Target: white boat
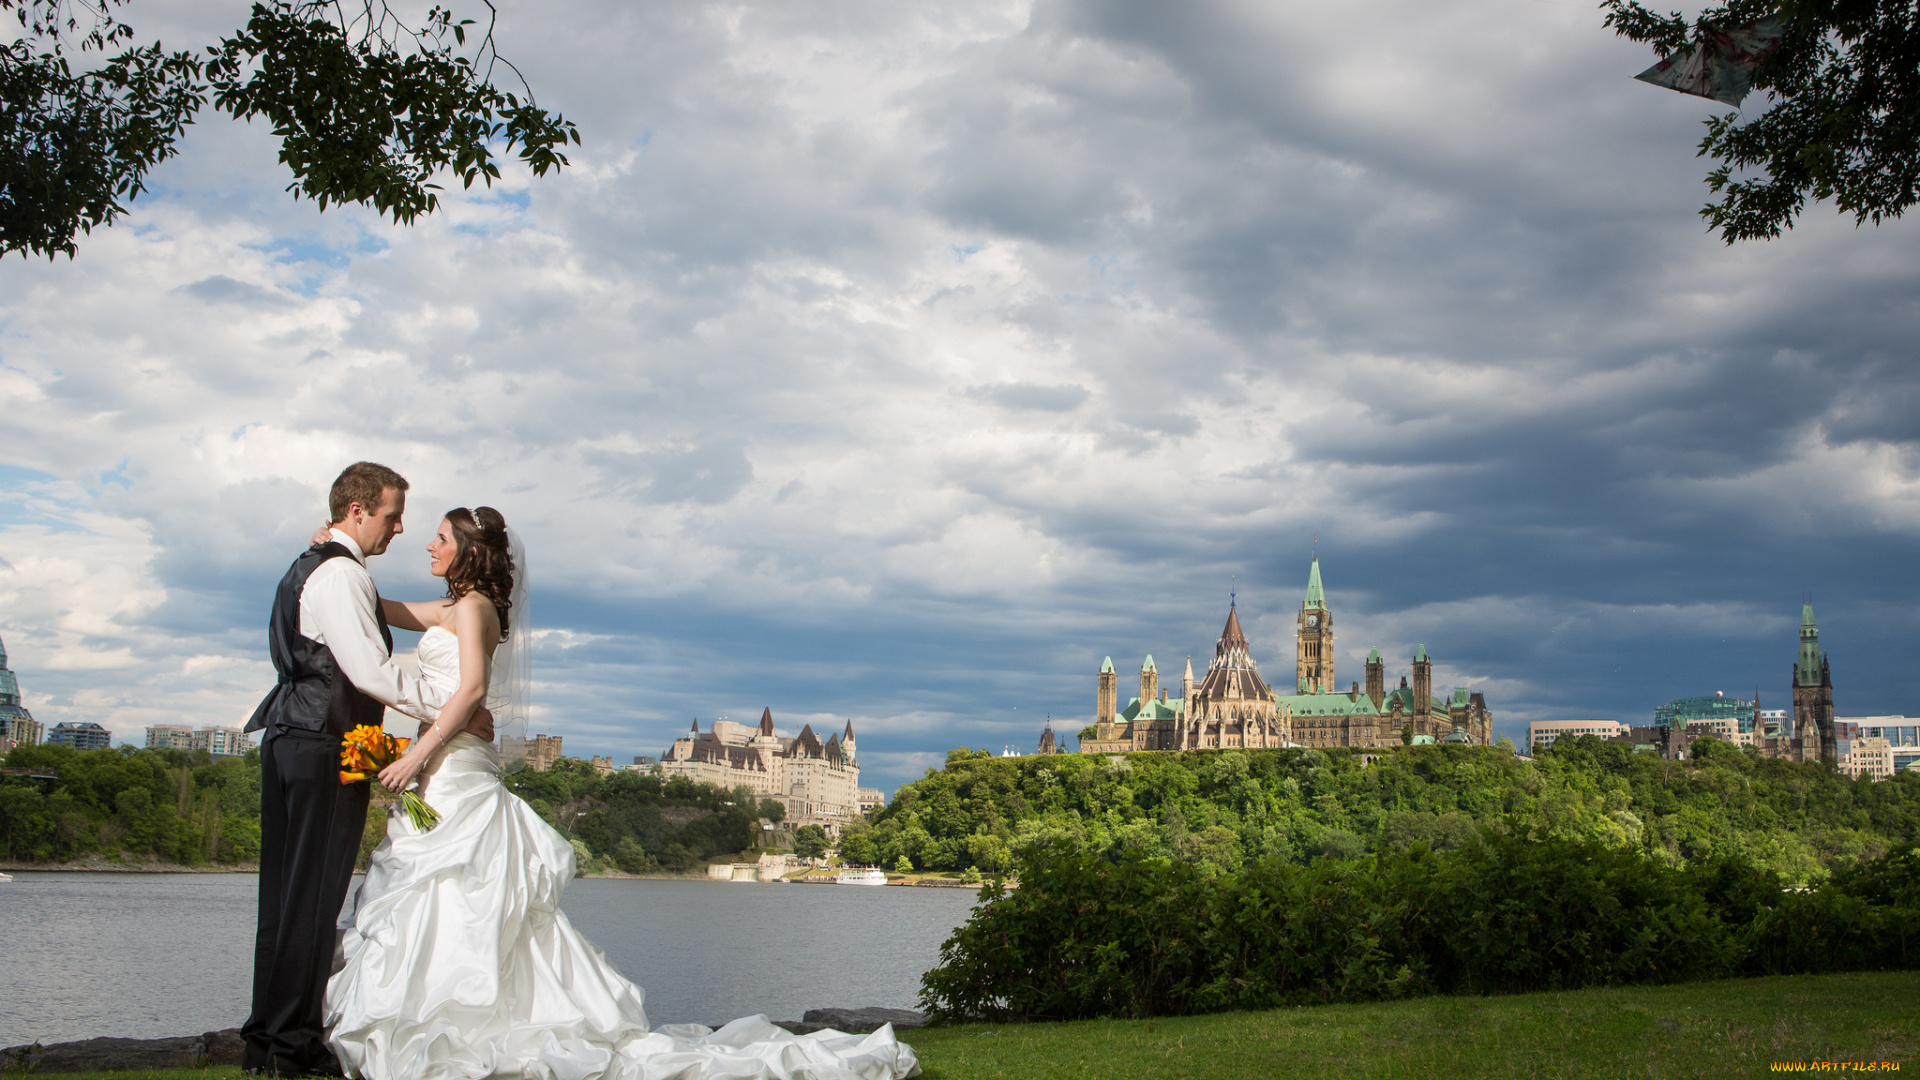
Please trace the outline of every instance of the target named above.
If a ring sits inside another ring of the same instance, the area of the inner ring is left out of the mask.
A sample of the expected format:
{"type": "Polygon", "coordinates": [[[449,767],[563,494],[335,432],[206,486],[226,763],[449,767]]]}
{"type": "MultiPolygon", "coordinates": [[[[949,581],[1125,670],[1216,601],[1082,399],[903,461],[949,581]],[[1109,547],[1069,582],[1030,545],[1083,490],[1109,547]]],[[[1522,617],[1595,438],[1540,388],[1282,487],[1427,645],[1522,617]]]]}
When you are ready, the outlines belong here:
{"type": "Polygon", "coordinates": [[[876,868],[848,868],[839,873],[835,879],[835,884],[850,885],[886,885],[886,872],[876,868]]]}
{"type": "Polygon", "coordinates": [[[10,882],[14,879],[10,875],[0,871],[0,883],[10,882]]]}

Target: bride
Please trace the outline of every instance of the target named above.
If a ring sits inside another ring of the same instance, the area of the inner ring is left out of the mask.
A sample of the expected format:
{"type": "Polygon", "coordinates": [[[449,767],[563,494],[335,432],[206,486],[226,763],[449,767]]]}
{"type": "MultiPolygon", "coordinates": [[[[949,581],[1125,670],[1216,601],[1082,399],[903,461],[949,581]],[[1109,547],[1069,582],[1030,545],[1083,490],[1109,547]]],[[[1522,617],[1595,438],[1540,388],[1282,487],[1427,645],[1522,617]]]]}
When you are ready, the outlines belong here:
{"type": "Polygon", "coordinates": [[[447,582],[445,599],[424,603],[380,602],[391,625],[423,633],[417,649],[421,677],[453,692],[437,721],[424,726],[406,754],[379,774],[382,785],[399,792],[419,777],[421,794],[442,817],[428,832],[415,829],[404,813],[390,815],[387,838],[374,850],[324,998],[327,1036],[345,1075],[366,1080],[462,1080],[522,1076],[542,1080],[691,1080],[705,1077],[890,1080],[918,1075],[917,1057],[887,1026],[868,1036],[826,1031],[795,1037],[758,1015],[736,1020],[716,1031],[690,1023],[649,1031],[641,989],[618,973],[597,947],[571,926],[558,901],[577,870],[572,845],[506,788],[491,731],[468,727],[488,698],[496,646],[509,641],[501,669],[525,665],[525,572],[499,512],[484,507],[449,511],[428,547],[431,571],[447,582]]]}

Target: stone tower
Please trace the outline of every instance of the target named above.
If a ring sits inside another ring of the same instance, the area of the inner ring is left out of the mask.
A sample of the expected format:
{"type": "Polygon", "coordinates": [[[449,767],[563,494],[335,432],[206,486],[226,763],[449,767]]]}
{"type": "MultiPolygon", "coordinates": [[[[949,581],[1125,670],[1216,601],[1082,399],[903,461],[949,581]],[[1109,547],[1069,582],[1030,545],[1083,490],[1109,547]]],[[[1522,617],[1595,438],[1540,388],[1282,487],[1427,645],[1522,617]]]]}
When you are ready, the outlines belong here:
{"type": "Polygon", "coordinates": [[[1139,698],[1143,705],[1147,702],[1154,700],[1158,695],[1158,673],[1152,656],[1148,653],[1140,671],[1140,691],[1139,698]]]}
{"type": "Polygon", "coordinates": [[[1104,658],[1099,674],[1096,721],[1110,723],[1114,721],[1117,711],[1117,675],[1110,656],[1104,658]]]}
{"type": "Polygon", "coordinates": [[[1810,603],[1803,606],[1799,658],[1794,667],[1792,688],[1794,715],[1794,733],[1808,752],[1813,748],[1817,736],[1820,760],[1831,762],[1837,760],[1837,746],[1834,728],[1833,692],[1828,662],[1820,646],[1812,607],[1810,603]]]}
{"type": "Polygon", "coordinates": [[[842,747],[847,763],[851,765],[856,763],[856,752],[855,737],[849,717],[841,739],[842,747]]]}
{"type": "Polygon", "coordinates": [[[1195,682],[1191,662],[1190,654],[1186,659],[1185,669],[1182,681],[1182,700],[1184,701],[1191,698],[1195,682]]]}
{"type": "Polygon", "coordinates": [[[1297,644],[1297,693],[1330,693],[1335,691],[1334,640],[1330,610],[1325,600],[1316,554],[1312,560],[1306,593],[1298,619],[1297,644]]]}
{"type": "Polygon", "coordinates": [[[1378,710],[1385,698],[1384,679],[1384,665],[1377,646],[1371,650],[1366,665],[1366,694],[1378,710]]]}
{"type": "Polygon", "coordinates": [[[1432,690],[1431,662],[1423,644],[1417,647],[1413,662],[1413,676],[1412,687],[1414,698],[1412,713],[1416,716],[1425,716],[1431,712],[1432,690]]]}

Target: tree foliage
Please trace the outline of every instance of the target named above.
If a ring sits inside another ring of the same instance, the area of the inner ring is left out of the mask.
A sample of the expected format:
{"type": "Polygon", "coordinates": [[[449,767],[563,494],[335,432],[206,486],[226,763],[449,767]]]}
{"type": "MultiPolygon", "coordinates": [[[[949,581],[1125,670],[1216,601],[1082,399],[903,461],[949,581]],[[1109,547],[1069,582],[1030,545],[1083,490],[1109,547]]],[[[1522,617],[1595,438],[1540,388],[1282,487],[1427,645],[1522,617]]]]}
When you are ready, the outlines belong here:
{"type": "Polygon", "coordinates": [[[1710,118],[1698,152],[1719,162],[1707,179],[1718,199],[1702,209],[1701,214],[1727,241],[1777,237],[1796,220],[1807,199],[1830,200],[1860,223],[1899,217],[1920,198],[1920,10],[1906,0],[1738,0],[1705,10],[1690,23],[1678,13],[1661,15],[1635,0],[1605,0],[1606,23],[1622,36],[1652,45],[1663,58],[1701,48],[1720,31],[1777,15],[1784,33],[1779,43],[1760,60],[1753,72],[1753,88],[1771,94],[1772,105],[1743,124],[1738,112],[1710,118]]]}
{"type": "Polygon", "coordinates": [[[246,26],[201,51],[165,51],[159,43],[133,47],[134,30],[113,15],[127,0],[0,0],[0,11],[14,11],[23,36],[0,48],[0,253],[76,254],[76,235],[113,222],[144,189],[148,172],[174,154],[186,127],[207,102],[237,118],[262,117],[271,123],[294,182],[287,189],[320,204],[359,202],[406,224],[438,207],[437,173],[450,169],[466,187],[500,177],[498,157],[511,152],[539,176],[569,163],[561,150],[580,139],[573,123],[536,105],[522,79],[520,95],[500,89],[492,81],[498,65],[514,70],[494,49],[494,7],[484,27],[436,5],[418,27],[399,19],[382,0],[286,0],[254,5],[246,26]]]}
{"type": "Polygon", "coordinates": [[[945,767],[901,788],[889,805],[848,829],[839,849],[850,861],[893,866],[904,860],[921,870],[1007,873],[1016,850],[1059,837],[1112,859],[1130,852],[1181,861],[1209,874],[1232,872],[1263,856],[1303,865],[1319,858],[1352,859],[1373,850],[1456,849],[1480,827],[1589,840],[1641,851],[1671,866],[1736,853],[1795,882],[1818,882],[1838,867],[1920,839],[1920,774],[1879,783],[1837,775],[1829,766],[1771,760],[1707,739],[1697,761],[1669,763],[1616,742],[1584,737],[1567,741],[1529,761],[1494,747],[1414,746],[1392,748],[1364,767],[1357,753],[1334,749],[1239,750],[999,758],[956,751],[945,767]]]}
{"type": "Polygon", "coordinates": [[[1157,1016],[1451,994],[1513,993],[1759,975],[1920,967],[1920,940],[1910,929],[1920,914],[1920,852],[1909,846],[1839,872],[1813,891],[1787,891],[1779,876],[1738,855],[1715,856],[1681,867],[1600,840],[1480,830],[1456,850],[1438,854],[1422,843],[1354,862],[1323,860],[1305,866],[1269,855],[1234,873],[1213,875],[1190,863],[1132,852],[1114,860],[1059,838],[1023,851],[1017,891],[990,885],[967,922],[943,944],[940,965],[923,977],[922,1005],[938,1020],[1019,1020],[1157,1016]]]}
{"type": "Polygon", "coordinates": [[[128,747],[82,752],[60,745],[16,746],[5,759],[9,768],[57,771],[58,780],[0,776],[0,858],[22,862],[62,862],[91,855],[192,865],[246,863],[258,860],[260,779],[257,750],[246,757],[213,759],[204,751],[151,750],[128,747]]]}
{"type": "MultiPolygon", "coordinates": [[[[9,768],[56,771],[57,780],[0,775],[0,860],[54,864],[92,855],[190,865],[254,863],[260,854],[260,763],[257,749],[243,758],[211,759],[205,751],[149,750],[129,747],[81,752],[61,745],[18,746],[4,759],[9,768]]],[[[590,763],[564,758],[546,772],[522,772],[506,779],[509,787],[582,850],[581,870],[684,871],[753,848],[760,811],[780,804],[759,804],[749,792],[627,770],[603,777],[590,763]]],[[[377,789],[359,852],[361,865],[385,834],[386,816],[377,789]]]]}

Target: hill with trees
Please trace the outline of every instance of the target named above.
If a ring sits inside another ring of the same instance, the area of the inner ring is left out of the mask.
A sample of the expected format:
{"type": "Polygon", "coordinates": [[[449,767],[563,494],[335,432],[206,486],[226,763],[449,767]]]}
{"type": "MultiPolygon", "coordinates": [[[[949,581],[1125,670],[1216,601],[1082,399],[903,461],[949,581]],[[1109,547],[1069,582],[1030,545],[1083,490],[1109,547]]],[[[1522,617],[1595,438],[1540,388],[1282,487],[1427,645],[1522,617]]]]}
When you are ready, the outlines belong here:
{"type": "MultiPolygon", "coordinates": [[[[95,855],[111,859],[184,865],[246,865],[259,857],[260,765],[257,749],[242,758],[212,759],[206,752],[124,747],[83,752],[57,745],[15,747],[5,759],[7,774],[0,774],[0,860],[29,864],[56,864],[95,855]]],[[[785,812],[777,802],[757,802],[748,791],[624,771],[602,776],[589,763],[563,759],[546,772],[523,772],[508,778],[508,786],[575,842],[583,872],[615,868],[628,872],[691,870],[711,860],[753,848],[760,838],[759,821],[780,821],[785,812]]],[[[361,862],[385,833],[386,816],[377,804],[369,814],[361,862]]]]}
{"type": "Polygon", "coordinates": [[[982,750],[954,750],[943,768],[899,789],[890,805],[849,830],[839,849],[850,861],[896,867],[903,857],[916,869],[1008,872],[1016,848],[1059,839],[1115,859],[1134,853],[1186,861],[1213,872],[1234,871],[1256,858],[1271,857],[1302,864],[1324,855],[1349,860],[1371,851],[1407,849],[1418,840],[1436,852],[1462,847],[1481,828],[1638,848],[1672,867],[1720,856],[1740,856],[1793,882],[1823,881],[1833,870],[1920,840],[1920,775],[1908,773],[1882,783],[1847,778],[1824,765],[1768,760],[1720,741],[1697,742],[1694,761],[1670,762],[1586,735],[1526,759],[1498,747],[1420,746],[1374,751],[1300,749],[997,758],[982,750]]]}

